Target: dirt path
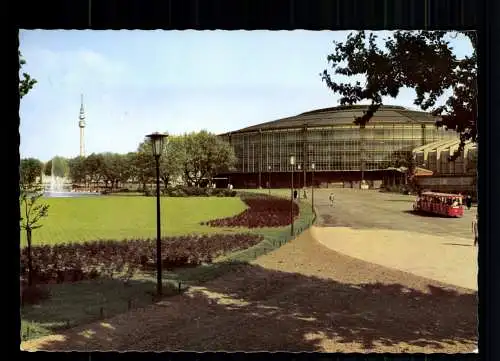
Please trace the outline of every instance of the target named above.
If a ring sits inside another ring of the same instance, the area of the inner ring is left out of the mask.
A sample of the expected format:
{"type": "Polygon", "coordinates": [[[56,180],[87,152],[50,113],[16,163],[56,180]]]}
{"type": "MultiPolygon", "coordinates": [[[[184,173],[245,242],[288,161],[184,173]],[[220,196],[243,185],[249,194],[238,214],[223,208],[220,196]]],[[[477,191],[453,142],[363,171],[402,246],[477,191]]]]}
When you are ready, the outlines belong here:
{"type": "Polygon", "coordinates": [[[232,272],[183,294],[144,309],[137,310],[99,322],[69,330],[63,334],[46,337],[24,343],[21,348],[29,350],[91,350],[148,351],[181,350],[276,351],[373,352],[472,352],[477,342],[477,308],[476,293],[467,289],[445,285],[439,282],[352,258],[333,251],[317,242],[306,232],[295,240],[249,265],[241,266],[232,272]]]}
{"type": "Polygon", "coordinates": [[[321,243],[331,249],[352,257],[404,271],[446,283],[477,291],[477,249],[469,239],[452,236],[435,236],[416,232],[380,229],[353,229],[346,227],[313,227],[311,231],[312,236],[321,243]]]}

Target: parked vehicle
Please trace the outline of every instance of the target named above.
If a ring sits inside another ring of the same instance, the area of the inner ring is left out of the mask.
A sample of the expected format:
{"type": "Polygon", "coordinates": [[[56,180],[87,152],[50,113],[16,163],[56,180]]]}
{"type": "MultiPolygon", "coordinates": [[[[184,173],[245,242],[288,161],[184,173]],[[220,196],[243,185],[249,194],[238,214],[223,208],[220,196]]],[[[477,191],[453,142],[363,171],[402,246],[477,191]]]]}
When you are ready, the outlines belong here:
{"type": "Polygon", "coordinates": [[[450,217],[462,217],[464,212],[463,201],[463,196],[455,194],[431,192],[424,192],[418,197],[413,205],[413,211],[420,211],[450,217]]]}

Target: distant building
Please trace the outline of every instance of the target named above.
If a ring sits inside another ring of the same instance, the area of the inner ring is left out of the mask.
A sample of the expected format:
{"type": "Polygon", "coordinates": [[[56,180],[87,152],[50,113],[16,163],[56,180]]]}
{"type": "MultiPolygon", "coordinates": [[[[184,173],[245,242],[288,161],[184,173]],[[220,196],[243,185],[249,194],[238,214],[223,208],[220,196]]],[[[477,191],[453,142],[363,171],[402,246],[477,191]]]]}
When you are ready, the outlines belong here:
{"type": "Polygon", "coordinates": [[[413,156],[415,164],[419,168],[428,171],[415,174],[415,182],[421,188],[435,191],[453,193],[470,193],[474,198],[477,192],[476,186],[477,176],[477,145],[471,141],[466,142],[464,149],[456,160],[450,161],[449,157],[454,154],[459,147],[460,139],[439,141],[415,148],[413,151],[413,156]]]}
{"type": "Polygon", "coordinates": [[[418,147],[413,150],[413,154],[415,165],[431,171],[436,175],[472,175],[476,173],[477,165],[477,145],[470,141],[466,142],[465,148],[458,158],[454,161],[450,161],[449,157],[455,153],[459,145],[460,141],[456,136],[453,140],[442,140],[418,147]]]}
{"type": "Polygon", "coordinates": [[[353,123],[356,117],[362,116],[367,109],[366,104],[355,106],[344,106],[315,110],[290,117],[256,125],[220,135],[233,146],[237,159],[236,167],[233,171],[217,175],[226,178],[237,188],[265,187],[268,181],[273,188],[290,187],[292,167],[289,161],[291,153],[295,154],[294,185],[298,187],[311,185],[312,175],[311,164],[315,165],[315,186],[338,186],[360,187],[365,180],[370,186],[392,174],[400,159],[410,159],[414,148],[438,141],[456,139],[456,133],[436,127],[436,118],[429,113],[411,110],[398,106],[381,106],[374,116],[364,128],[353,123]]]}

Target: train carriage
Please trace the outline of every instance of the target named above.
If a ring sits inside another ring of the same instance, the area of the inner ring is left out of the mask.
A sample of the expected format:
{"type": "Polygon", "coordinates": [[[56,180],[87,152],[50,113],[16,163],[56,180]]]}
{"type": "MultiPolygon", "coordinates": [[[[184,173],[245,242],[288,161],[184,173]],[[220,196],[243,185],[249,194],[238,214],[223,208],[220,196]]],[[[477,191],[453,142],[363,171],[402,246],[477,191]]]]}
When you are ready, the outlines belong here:
{"type": "Polygon", "coordinates": [[[463,196],[458,194],[441,193],[433,192],[424,192],[418,196],[413,206],[413,211],[418,211],[435,214],[448,217],[462,217],[464,212],[463,203],[463,196]]]}

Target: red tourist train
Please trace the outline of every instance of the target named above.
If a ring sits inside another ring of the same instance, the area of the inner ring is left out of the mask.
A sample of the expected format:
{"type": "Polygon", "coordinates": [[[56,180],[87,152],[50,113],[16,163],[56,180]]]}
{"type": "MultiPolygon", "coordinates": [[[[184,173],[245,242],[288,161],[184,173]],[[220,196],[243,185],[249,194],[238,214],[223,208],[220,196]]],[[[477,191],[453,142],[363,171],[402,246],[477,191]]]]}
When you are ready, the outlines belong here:
{"type": "Polygon", "coordinates": [[[424,192],[419,196],[418,196],[413,206],[413,210],[436,214],[449,217],[462,217],[464,212],[463,203],[463,196],[461,195],[444,193],[430,192],[424,192]]]}

